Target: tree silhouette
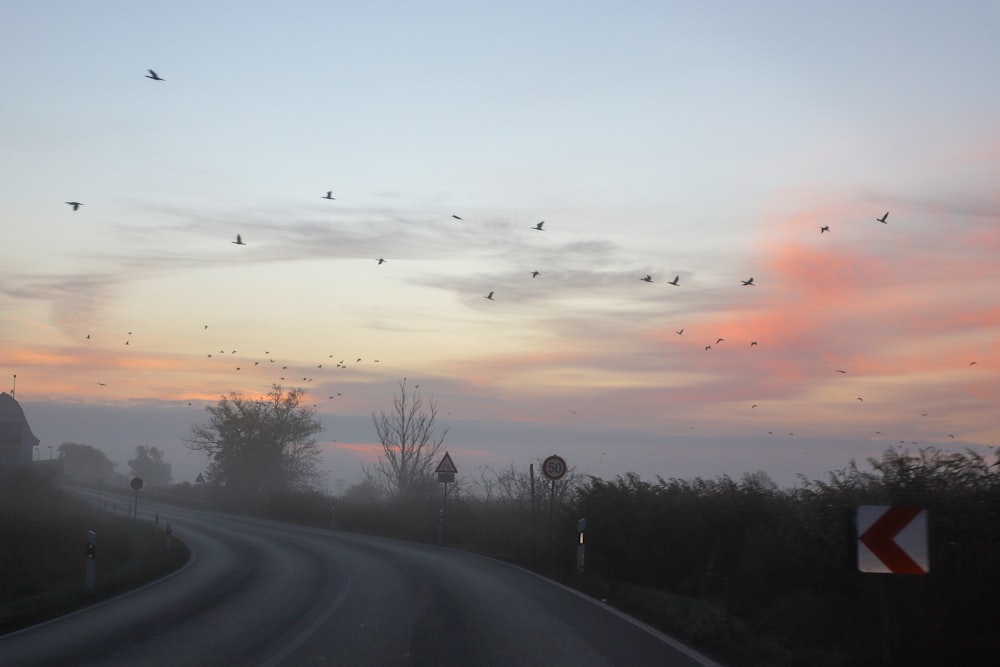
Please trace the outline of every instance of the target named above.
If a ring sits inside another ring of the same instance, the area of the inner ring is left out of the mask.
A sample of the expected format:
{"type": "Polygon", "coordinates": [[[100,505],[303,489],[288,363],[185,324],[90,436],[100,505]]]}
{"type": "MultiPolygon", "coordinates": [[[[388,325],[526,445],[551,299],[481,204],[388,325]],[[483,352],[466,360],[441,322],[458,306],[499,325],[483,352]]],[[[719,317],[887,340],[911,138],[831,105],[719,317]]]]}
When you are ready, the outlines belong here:
{"type": "Polygon", "coordinates": [[[147,447],[139,444],[135,451],[135,458],[127,461],[133,476],[141,478],[146,486],[154,487],[168,485],[171,481],[172,471],[171,464],[164,459],[163,452],[154,446],[147,447]]]}
{"type": "Polygon", "coordinates": [[[445,427],[439,435],[435,432],[437,409],[432,400],[426,410],[418,392],[408,390],[405,377],[400,381],[398,394],[394,397],[392,411],[372,415],[378,438],[382,446],[382,453],[372,466],[362,466],[365,480],[378,488],[380,492],[389,497],[428,496],[435,492],[433,470],[448,431],[445,427]]]}
{"type": "Polygon", "coordinates": [[[206,408],[210,415],[208,423],[192,426],[191,435],[183,440],[189,449],[206,453],[210,460],[206,475],[208,483],[227,492],[233,499],[266,501],[273,492],[310,488],[319,482],[318,464],[320,453],[313,436],[322,430],[314,412],[300,406],[303,395],[302,389],[285,390],[279,385],[274,385],[267,395],[253,399],[235,393],[221,399],[217,405],[206,408]]]}
{"type": "Polygon", "coordinates": [[[108,458],[101,450],[89,445],[70,442],[65,442],[58,447],[59,458],[62,462],[64,475],[77,482],[91,482],[101,479],[109,481],[114,474],[115,463],[108,458]]]}

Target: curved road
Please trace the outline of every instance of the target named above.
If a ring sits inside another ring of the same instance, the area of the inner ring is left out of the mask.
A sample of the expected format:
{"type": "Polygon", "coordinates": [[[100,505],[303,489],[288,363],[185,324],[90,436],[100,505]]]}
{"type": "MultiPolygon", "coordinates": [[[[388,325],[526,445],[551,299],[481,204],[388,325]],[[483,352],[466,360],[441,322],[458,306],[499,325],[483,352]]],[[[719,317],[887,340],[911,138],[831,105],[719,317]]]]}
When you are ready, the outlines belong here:
{"type": "Polygon", "coordinates": [[[600,665],[690,667],[715,664],[679,643],[602,604],[524,570],[491,559],[449,549],[283,524],[236,516],[147,504],[144,509],[171,523],[174,533],[190,546],[196,557],[181,571],[148,587],[52,621],[0,637],[0,665],[251,665],[267,667],[302,665],[455,666],[494,665],[600,665]]]}

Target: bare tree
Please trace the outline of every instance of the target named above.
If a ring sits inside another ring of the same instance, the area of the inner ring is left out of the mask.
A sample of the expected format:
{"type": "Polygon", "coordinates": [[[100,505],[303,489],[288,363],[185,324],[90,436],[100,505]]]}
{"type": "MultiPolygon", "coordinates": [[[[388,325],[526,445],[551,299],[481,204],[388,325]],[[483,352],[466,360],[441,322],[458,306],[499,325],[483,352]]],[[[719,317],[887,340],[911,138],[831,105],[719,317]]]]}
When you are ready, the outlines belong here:
{"type": "Polygon", "coordinates": [[[211,415],[207,424],[192,426],[191,435],[183,441],[190,450],[206,452],[211,461],[207,470],[208,482],[245,499],[254,497],[265,499],[271,492],[313,487],[320,478],[318,467],[320,452],[313,437],[322,427],[311,410],[299,406],[304,392],[300,389],[286,390],[275,384],[267,395],[253,400],[233,393],[206,409],[211,415]]]}
{"type": "Polygon", "coordinates": [[[364,478],[388,497],[401,497],[434,494],[435,484],[433,470],[448,430],[444,428],[439,435],[435,431],[437,408],[432,400],[425,411],[423,401],[417,392],[408,390],[405,377],[400,381],[398,394],[394,397],[392,411],[372,415],[378,438],[382,446],[382,453],[375,464],[363,467],[364,478]]]}

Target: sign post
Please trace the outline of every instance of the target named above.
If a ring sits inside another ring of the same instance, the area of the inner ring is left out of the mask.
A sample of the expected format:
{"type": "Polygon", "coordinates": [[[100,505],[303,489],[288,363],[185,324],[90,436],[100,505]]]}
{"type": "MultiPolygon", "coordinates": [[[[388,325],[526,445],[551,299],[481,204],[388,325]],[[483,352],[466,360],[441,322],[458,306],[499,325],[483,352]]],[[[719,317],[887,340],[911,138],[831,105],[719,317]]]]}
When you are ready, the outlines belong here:
{"type": "Polygon", "coordinates": [[[135,491],[135,499],[133,511],[135,520],[137,519],[138,511],[138,494],[139,490],[143,487],[143,480],[138,477],[134,477],[130,483],[131,488],[135,491]]]}
{"type": "MultiPolygon", "coordinates": [[[[858,569],[864,573],[921,575],[928,573],[930,569],[926,510],[920,507],[904,506],[858,506],[856,516],[858,569]]],[[[883,576],[880,585],[881,613],[883,628],[883,657],[886,664],[892,664],[892,631],[887,577],[883,576]]]]}
{"type": "Polygon", "coordinates": [[[548,540],[550,554],[552,547],[552,529],[554,509],[555,482],[566,474],[567,468],[565,460],[556,455],[551,455],[544,460],[542,466],[542,472],[550,481],[550,501],[549,524],[548,531],[549,535],[548,540]]]}
{"type": "Polygon", "coordinates": [[[438,482],[444,484],[444,491],[443,506],[439,513],[438,540],[438,544],[443,544],[445,527],[445,523],[448,489],[448,484],[455,481],[455,476],[458,471],[447,450],[435,470],[438,477],[438,482]]]}

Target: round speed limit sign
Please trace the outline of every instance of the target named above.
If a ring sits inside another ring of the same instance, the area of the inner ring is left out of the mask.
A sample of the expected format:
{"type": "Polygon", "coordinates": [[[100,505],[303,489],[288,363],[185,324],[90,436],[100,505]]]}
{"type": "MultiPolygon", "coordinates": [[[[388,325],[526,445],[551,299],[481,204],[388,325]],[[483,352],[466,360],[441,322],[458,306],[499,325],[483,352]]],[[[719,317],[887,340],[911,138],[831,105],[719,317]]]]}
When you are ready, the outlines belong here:
{"type": "Polygon", "coordinates": [[[556,455],[551,455],[543,461],[542,470],[543,474],[550,480],[557,480],[563,477],[567,471],[567,466],[564,459],[556,455]]]}

